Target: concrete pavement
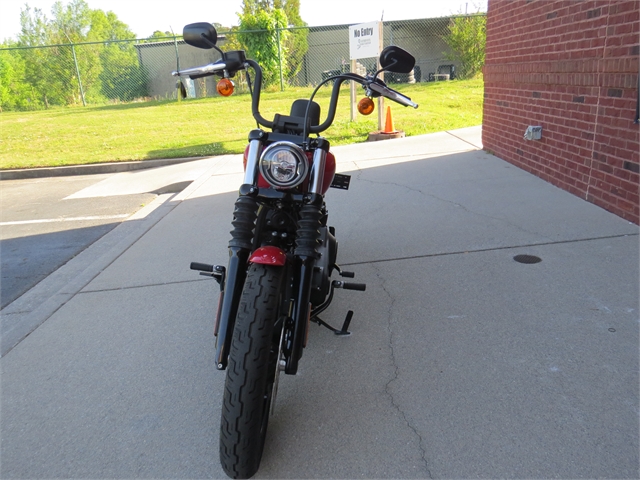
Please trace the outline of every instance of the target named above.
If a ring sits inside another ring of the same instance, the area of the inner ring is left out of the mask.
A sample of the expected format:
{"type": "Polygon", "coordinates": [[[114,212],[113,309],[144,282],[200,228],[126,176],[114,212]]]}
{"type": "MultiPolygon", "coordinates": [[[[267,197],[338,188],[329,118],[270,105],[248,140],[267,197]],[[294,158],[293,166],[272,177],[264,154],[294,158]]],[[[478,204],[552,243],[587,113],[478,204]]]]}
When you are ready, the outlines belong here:
{"type": "MultiPolygon", "coordinates": [[[[355,311],[350,337],[339,338],[314,325],[297,377],[281,376],[277,410],[271,422],[260,478],[638,478],[638,227],[542,181],[480,150],[480,127],[417,137],[334,148],[340,171],[353,175],[350,191],[330,190],[326,199],[340,246],[339,261],[369,286],[366,293],[340,291],[323,319],[338,325],[349,307],[355,311]],[[512,258],[519,254],[537,255],[542,262],[522,265],[512,258]]],[[[225,263],[233,201],[242,178],[239,155],[202,160],[202,171],[182,193],[165,193],[3,310],[2,408],[0,477],[9,478],[224,478],[216,457],[223,374],[214,370],[212,326],[217,284],[188,270],[189,261],[225,263]]],[[[125,188],[135,191],[137,171],[75,193],[85,197],[125,188]]]]}

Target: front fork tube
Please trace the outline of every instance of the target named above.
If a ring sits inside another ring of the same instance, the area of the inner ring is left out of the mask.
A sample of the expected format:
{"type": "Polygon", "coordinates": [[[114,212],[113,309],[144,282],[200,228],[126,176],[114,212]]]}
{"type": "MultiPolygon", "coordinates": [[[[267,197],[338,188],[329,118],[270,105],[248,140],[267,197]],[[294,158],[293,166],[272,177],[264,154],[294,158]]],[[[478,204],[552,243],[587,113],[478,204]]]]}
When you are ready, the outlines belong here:
{"type": "Polygon", "coordinates": [[[235,319],[246,276],[246,266],[250,251],[246,249],[230,248],[230,255],[222,298],[222,306],[218,326],[218,336],[216,342],[216,365],[218,370],[223,370],[227,367],[227,362],[232,336],[235,319]]]}
{"type": "Polygon", "coordinates": [[[229,260],[225,282],[223,287],[222,304],[218,321],[218,335],[216,343],[216,365],[218,370],[224,370],[227,366],[229,353],[236,316],[247,272],[247,263],[253,244],[253,239],[258,207],[258,203],[255,198],[258,192],[257,181],[259,158],[262,148],[261,139],[265,133],[259,130],[255,130],[250,133],[249,140],[249,151],[247,157],[247,165],[243,184],[240,188],[239,196],[236,200],[231,234],[232,238],[229,243],[229,260]]]}
{"type": "Polygon", "coordinates": [[[295,375],[297,372],[299,360],[306,342],[308,323],[310,312],[310,299],[312,276],[315,262],[315,258],[307,257],[299,259],[299,268],[295,268],[297,272],[295,284],[298,286],[293,316],[295,323],[293,335],[292,349],[286,364],[285,369],[285,374],[295,375]]]}
{"type": "Polygon", "coordinates": [[[318,147],[314,152],[313,161],[310,176],[310,193],[315,194],[322,195],[323,190],[324,174],[326,163],[326,158],[329,146],[329,143],[323,139],[317,139],[318,147]]]}
{"type": "Polygon", "coordinates": [[[298,264],[296,280],[294,284],[298,286],[293,317],[295,321],[291,354],[284,369],[286,374],[297,374],[298,365],[306,340],[311,307],[310,302],[313,272],[318,254],[316,249],[320,241],[320,220],[322,216],[323,188],[324,174],[329,143],[325,139],[319,138],[316,143],[310,177],[310,194],[307,204],[301,208],[295,253],[298,264]]]}
{"type": "Polygon", "coordinates": [[[320,242],[320,231],[322,214],[324,174],[329,143],[325,139],[319,138],[316,142],[310,177],[310,194],[307,198],[307,204],[301,208],[295,253],[297,265],[294,285],[298,287],[293,315],[294,323],[292,350],[285,367],[285,373],[293,375],[297,373],[299,360],[306,343],[307,333],[311,307],[310,300],[314,267],[318,257],[317,248],[320,242]]]}
{"type": "Polygon", "coordinates": [[[295,253],[296,261],[296,275],[294,279],[294,284],[297,288],[293,315],[294,325],[292,348],[285,367],[285,374],[297,374],[298,363],[305,345],[311,306],[310,301],[313,273],[316,261],[319,256],[317,248],[320,242],[320,233],[323,197],[319,194],[311,194],[308,198],[308,202],[300,209],[300,218],[298,224],[295,253]]]}

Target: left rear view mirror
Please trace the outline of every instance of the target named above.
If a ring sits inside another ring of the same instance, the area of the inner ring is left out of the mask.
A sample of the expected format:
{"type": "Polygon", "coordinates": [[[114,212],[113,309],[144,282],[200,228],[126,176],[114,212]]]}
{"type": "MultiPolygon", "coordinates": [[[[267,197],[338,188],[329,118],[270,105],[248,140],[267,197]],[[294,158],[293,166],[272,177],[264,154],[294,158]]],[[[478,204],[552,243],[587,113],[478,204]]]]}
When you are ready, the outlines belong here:
{"type": "Polygon", "coordinates": [[[212,24],[205,22],[199,22],[191,24],[185,26],[183,30],[183,38],[186,43],[197,48],[208,49],[214,48],[217,42],[217,32],[215,28],[212,24]]]}

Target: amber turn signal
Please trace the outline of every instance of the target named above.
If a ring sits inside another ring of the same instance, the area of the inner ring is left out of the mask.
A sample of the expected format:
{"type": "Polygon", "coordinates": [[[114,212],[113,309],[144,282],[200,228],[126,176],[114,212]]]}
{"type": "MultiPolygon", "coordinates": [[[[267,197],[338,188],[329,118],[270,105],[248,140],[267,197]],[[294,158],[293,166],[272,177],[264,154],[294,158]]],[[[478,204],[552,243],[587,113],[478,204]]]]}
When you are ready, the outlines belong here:
{"type": "Polygon", "coordinates": [[[223,96],[227,97],[233,94],[234,90],[234,83],[230,79],[226,78],[222,78],[217,84],[216,88],[218,93],[223,96]]]}
{"type": "Polygon", "coordinates": [[[373,100],[367,97],[366,97],[362,99],[361,99],[358,104],[358,111],[363,115],[367,115],[371,114],[374,110],[375,106],[373,100]]]}

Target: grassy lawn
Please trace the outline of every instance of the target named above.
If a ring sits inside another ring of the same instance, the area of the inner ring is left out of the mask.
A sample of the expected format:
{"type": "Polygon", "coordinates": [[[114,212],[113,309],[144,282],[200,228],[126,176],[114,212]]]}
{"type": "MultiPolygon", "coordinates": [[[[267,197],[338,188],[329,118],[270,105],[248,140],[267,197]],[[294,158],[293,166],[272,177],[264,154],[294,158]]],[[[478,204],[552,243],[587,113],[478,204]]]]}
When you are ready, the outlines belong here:
{"type": "MultiPolygon", "coordinates": [[[[83,164],[104,162],[202,156],[242,152],[246,144],[248,132],[256,126],[251,113],[249,94],[221,97],[180,101],[162,101],[105,106],[59,108],[32,112],[0,112],[0,169],[83,164]]],[[[408,136],[478,125],[482,123],[483,79],[461,81],[426,83],[392,86],[420,105],[417,110],[386,101],[385,105],[391,105],[395,129],[404,130],[408,136]]],[[[377,116],[375,112],[369,117],[358,116],[357,122],[350,122],[349,89],[345,84],[342,91],[334,124],[323,134],[334,146],[365,141],[369,132],[377,130],[377,116]]],[[[294,99],[310,97],[311,88],[291,88],[283,92],[262,92],[260,109],[264,118],[271,119],[275,113],[287,114],[294,99]]],[[[316,97],[322,108],[322,120],[328,108],[330,88],[323,88],[316,97]]],[[[363,97],[362,89],[358,88],[358,99],[363,97]]]]}

